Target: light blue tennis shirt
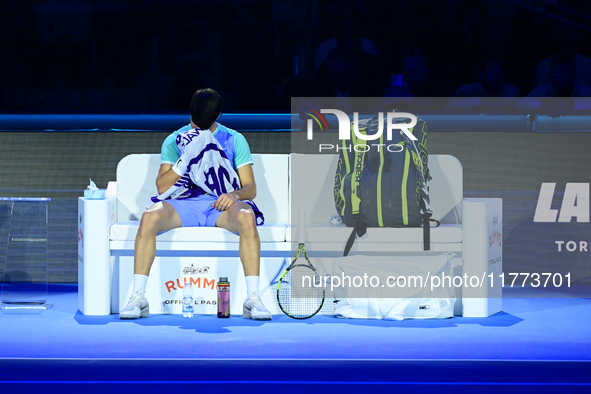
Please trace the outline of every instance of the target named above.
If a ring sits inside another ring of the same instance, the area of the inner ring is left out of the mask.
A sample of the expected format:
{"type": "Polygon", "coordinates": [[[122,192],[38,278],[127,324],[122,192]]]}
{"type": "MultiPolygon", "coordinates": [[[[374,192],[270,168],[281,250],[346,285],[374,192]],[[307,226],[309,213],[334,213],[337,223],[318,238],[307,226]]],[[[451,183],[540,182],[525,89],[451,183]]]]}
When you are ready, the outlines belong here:
{"type": "MultiPolygon", "coordinates": [[[[242,134],[234,130],[217,123],[217,127],[213,135],[219,143],[226,154],[230,162],[232,163],[235,170],[241,167],[249,164],[253,164],[252,158],[248,143],[242,134]]],[[[170,134],[163,143],[161,150],[161,164],[169,164],[174,165],[180,157],[180,153],[176,141],[176,137],[182,133],[192,129],[192,126],[189,124],[170,134]]]]}

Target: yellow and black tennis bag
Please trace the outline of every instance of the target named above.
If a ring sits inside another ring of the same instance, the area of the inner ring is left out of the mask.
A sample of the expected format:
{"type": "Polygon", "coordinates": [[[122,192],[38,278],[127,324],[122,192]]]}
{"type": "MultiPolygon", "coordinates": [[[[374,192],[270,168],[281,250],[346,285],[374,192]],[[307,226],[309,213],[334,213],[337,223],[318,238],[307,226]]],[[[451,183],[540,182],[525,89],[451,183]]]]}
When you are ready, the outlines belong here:
{"type": "MultiPolygon", "coordinates": [[[[379,139],[368,141],[359,139],[351,129],[351,140],[343,140],[335,176],[334,195],[336,209],[345,225],[354,228],[345,250],[347,255],[355,239],[355,235],[362,236],[368,227],[419,227],[423,225],[425,250],[429,250],[429,225],[431,213],[429,198],[428,141],[427,123],[418,117],[417,124],[409,130],[418,140],[412,140],[400,130],[393,130],[392,140],[388,141],[384,131],[379,139]]],[[[358,121],[359,134],[374,135],[385,118],[378,115],[372,118],[358,121]]],[[[407,118],[395,118],[396,123],[406,123],[407,118]]],[[[387,130],[384,123],[381,130],[387,130]]]]}

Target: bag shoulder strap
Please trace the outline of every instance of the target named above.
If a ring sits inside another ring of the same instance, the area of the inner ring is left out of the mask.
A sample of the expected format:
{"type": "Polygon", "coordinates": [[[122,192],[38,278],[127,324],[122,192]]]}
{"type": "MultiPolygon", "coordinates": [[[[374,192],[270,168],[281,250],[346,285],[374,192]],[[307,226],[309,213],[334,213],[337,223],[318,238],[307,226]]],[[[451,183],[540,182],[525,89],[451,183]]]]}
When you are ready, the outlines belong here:
{"type": "Polygon", "coordinates": [[[367,229],[367,223],[363,222],[362,222],[357,218],[355,222],[355,226],[354,226],[345,246],[343,257],[346,257],[349,253],[352,247],[357,236],[361,237],[362,236],[366,233],[367,229]]]}
{"type": "MultiPolygon", "coordinates": [[[[430,219],[432,215],[432,209],[431,211],[428,187],[430,176],[427,163],[423,161],[421,154],[415,142],[409,138],[406,134],[401,131],[400,134],[406,146],[411,152],[413,159],[412,161],[416,169],[419,173],[422,179],[420,208],[423,218],[423,238],[424,250],[426,251],[430,250],[430,219]]],[[[421,132],[423,132],[426,125],[424,121],[420,120],[416,126],[410,129],[413,133],[415,128],[420,126],[422,128],[421,132]]]]}

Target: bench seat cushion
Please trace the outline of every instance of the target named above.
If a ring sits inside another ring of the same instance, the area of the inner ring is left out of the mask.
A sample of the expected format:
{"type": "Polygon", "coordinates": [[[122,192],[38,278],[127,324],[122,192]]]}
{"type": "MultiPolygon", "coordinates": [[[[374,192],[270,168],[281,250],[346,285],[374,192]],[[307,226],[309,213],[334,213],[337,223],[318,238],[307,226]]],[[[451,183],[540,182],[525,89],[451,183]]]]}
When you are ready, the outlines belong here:
{"type": "MultiPolygon", "coordinates": [[[[231,232],[220,228],[204,227],[185,227],[159,233],[156,240],[160,242],[222,242],[239,243],[239,236],[231,232]]],[[[111,227],[110,232],[110,241],[131,241],[135,240],[139,225],[139,221],[120,221],[111,227]]],[[[286,229],[287,225],[283,223],[271,223],[258,226],[259,236],[262,242],[285,242],[286,238],[286,229]]]]}
{"type": "MultiPolygon", "coordinates": [[[[419,227],[413,228],[368,228],[367,233],[356,241],[362,243],[423,243],[423,229],[419,227]]],[[[352,232],[352,228],[343,226],[335,227],[323,225],[310,225],[306,227],[306,242],[317,243],[345,243],[352,232]]],[[[438,228],[431,228],[431,243],[462,243],[462,228],[461,224],[441,224],[438,228]]],[[[290,240],[297,241],[297,227],[287,227],[286,240],[290,240]]]]}

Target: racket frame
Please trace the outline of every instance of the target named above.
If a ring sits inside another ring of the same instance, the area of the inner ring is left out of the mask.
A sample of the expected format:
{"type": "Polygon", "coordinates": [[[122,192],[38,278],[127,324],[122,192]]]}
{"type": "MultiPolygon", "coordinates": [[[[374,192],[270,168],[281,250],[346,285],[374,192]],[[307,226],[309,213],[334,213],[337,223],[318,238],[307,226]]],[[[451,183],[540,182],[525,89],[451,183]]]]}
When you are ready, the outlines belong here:
{"type": "Polygon", "coordinates": [[[318,313],[322,308],[324,304],[325,298],[325,289],[322,290],[322,300],[320,303],[318,308],[311,314],[307,316],[294,316],[286,311],[281,304],[279,294],[281,285],[285,276],[290,271],[294,268],[298,266],[305,266],[311,269],[316,274],[316,270],[311,263],[307,255],[304,242],[300,242],[298,245],[298,249],[295,257],[290,265],[284,272],[281,276],[277,285],[277,301],[280,308],[283,313],[292,318],[297,319],[307,319],[312,317],[318,313]],[[301,252],[307,263],[308,264],[296,264],[296,262],[300,256],[301,252]]]}

